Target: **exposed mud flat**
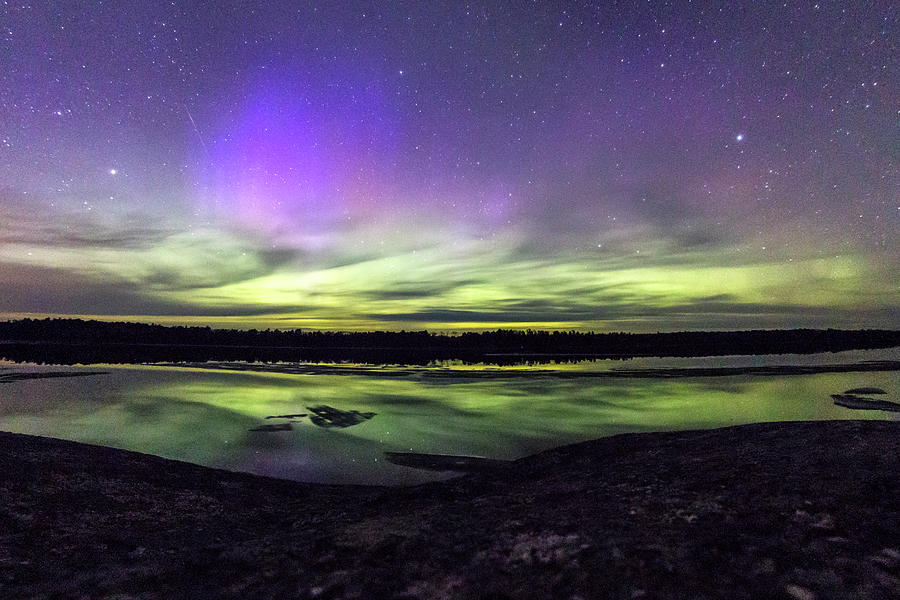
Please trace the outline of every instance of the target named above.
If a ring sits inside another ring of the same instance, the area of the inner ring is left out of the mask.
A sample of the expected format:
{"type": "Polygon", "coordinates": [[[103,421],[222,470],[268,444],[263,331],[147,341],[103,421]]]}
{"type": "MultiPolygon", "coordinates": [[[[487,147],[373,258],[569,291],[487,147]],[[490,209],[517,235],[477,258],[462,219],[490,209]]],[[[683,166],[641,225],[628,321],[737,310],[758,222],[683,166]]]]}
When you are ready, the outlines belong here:
{"type": "Polygon", "coordinates": [[[259,598],[626,598],[655,597],[788,598],[900,598],[900,423],[881,420],[760,424],[706,431],[623,435],[559,448],[452,480],[405,488],[312,485],[227,472],[130,452],[51,439],[0,433],[0,597],[259,598]]]}

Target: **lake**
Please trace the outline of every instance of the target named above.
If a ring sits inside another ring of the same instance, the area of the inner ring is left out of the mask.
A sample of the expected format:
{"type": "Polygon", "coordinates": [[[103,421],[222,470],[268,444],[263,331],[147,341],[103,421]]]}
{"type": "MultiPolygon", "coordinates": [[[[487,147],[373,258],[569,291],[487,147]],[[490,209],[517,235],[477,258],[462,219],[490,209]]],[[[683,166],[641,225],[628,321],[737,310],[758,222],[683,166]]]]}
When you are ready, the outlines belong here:
{"type": "Polygon", "coordinates": [[[733,367],[810,366],[900,360],[900,349],[819,354],[613,360],[507,367],[446,363],[430,367],[305,364],[209,364],[189,366],[104,365],[73,367],[0,363],[0,430],[55,437],[128,449],[220,468],[311,482],[407,485],[449,477],[452,473],[429,471],[393,464],[385,460],[385,451],[474,455],[497,459],[514,459],[560,445],[627,432],[707,428],[766,421],[842,419],[899,419],[898,413],[843,408],[834,404],[830,396],[857,387],[878,387],[888,392],[876,398],[900,402],[900,370],[800,374],[760,373],[701,376],[680,369],[733,367]],[[40,378],[60,372],[86,376],[40,378]]]}

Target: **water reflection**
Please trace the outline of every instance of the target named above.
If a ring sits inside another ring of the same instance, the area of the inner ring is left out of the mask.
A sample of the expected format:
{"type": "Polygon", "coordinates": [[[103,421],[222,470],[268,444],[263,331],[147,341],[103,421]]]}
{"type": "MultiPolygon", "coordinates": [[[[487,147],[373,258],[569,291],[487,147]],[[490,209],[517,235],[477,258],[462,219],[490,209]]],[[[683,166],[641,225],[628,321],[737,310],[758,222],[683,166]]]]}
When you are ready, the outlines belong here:
{"type": "Polygon", "coordinates": [[[32,379],[62,378],[101,375],[107,374],[99,371],[86,371],[82,372],[72,371],[60,371],[30,372],[14,371],[16,372],[0,373],[0,384],[32,379]]]}
{"type": "Polygon", "coordinates": [[[394,464],[432,471],[475,472],[481,472],[488,471],[509,465],[513,462],[470,456],[400,452],[385,452],[385,459],[394,464]]]}
{"type": "Polygon", "coordinates": [[[844,394],[875,394],[877,395],[886,394],[886,391],[880,388],[874,387],[861,387],[857,388],[852,388],[844,391],[844,394]]]}
{"type": "MultiPolygon", "coordinates": [[[[311,424],[324,428],[345,428],[357,425],[370,419],[377,414],[373,412],[360,412],[356,410],[345,411],[326,405],[306,408],[314,414],[310,417],[311,424]]],[[[291,419],[287,423],[267,424],[252,428],[248,431],[263,432],[289,431],[293,429],[292,423],[300,423],[302,418],[308,416],[307,412],[285,415],[274,415],[266,416],[265,419],[291,419]]]]}
{"type": "MultiPolygon", "coordinates": [[[[785,376],[741,375],[717,377],[651,378],[558,376],[538,371],[510,376],[499,370],[490,377],[470,374],[466,369],[396,369],[389,377],[327,373],[305,374],[152,367],[104,367],[107,376],[16,380],[0,386],[0,429],[111,445],[212,466],[308,481],[355,483],[410,484],[448,476],[388,462],[384,452],[429,455],[460,455],[506,461],[558,445],[624,432],[702,428],[765,421],[878,418],[897,419],[897,413],[853,410],[834,404],[830,395],[854,388],[881,388],[890,401],[900,394],[900,373],[888,371],[833,373],[785,376]],[[266,419],[285,419],[285,423],[265,423],[266,419]]],[[[15,371],[61,371],[59,367],[16,366],[15,371]]]]}
{"type": "Polygon", "coordinates": [[[876,410],[900,413],[900,403],[883,400],[878,400],[858,395],[859,393],[880,394],[887,393],[879,388],[855,388],[846,391],[842,394],[831,394],[835,405],[856,410],[876,410]]]}
{"type": "Polygon", "coordinates": [[[266,416],[265,419],[292,419],[306,417],[308,413],[295,413],[297,414],[278,415],[274,415],[266,416]]]}
{"type": "Polygon", "coordinates": [[[357,410],[344,411],[325,405],[307,408],[314,413],[310,418],[312,423],[320,427],[327,428],[345,428],[360,424],[376,415],[374,412],[364,412],[362,413],[357,410]]]}
{"type": "Polygon", "coordinates": [[[261,425],[250,429],[247,431],[254,432],[271,432],[290,431],[294,429],[292,425],[289,421],[288,423],[270,424],[261,425]]]}

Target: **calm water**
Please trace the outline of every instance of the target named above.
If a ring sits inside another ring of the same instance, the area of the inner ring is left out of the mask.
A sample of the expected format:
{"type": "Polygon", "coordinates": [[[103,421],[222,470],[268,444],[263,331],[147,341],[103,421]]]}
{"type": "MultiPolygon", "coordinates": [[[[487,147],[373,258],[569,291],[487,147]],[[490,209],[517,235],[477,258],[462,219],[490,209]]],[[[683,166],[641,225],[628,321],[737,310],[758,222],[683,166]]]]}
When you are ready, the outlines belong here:
{"type": "Polygon", "coordinates": [[[385,451],[463,454],[510,460],[563,444],[626,432],[705,428],[764,421],[839,419],[898,419],[898,413],[851,410],[833,405],[830,395],[853,387],[876,386],[889,392],[880,398],[900,402],[900,371],[813,374],[809,375],[649,378],[606,378],[590,376],[592,372],[623,368],[740,366],[837,364],[867,360],[900,360],[900,350],[798,356],[722,357],[699,359],[647,359],[508,368],[447,364],[440,367],[302,367],[300,373],[238,371],[229,369],[138,366],[59,367],[0,363],[0,374],[64,371],[105,373],[86,377],[31,379],[0,383],[0,429],[120,447],[211,466],[306,481],[353,483],[412,484],[449,476],[391,464],[384,460],[385,451]],[[324,427],[314,424],[308,406],[376,414],[349,427],[324,427]],[[283,431],[251,431],[262,425],[288,424],[290,419],[264,419],[270,415],[306,413],[283,431]]]}

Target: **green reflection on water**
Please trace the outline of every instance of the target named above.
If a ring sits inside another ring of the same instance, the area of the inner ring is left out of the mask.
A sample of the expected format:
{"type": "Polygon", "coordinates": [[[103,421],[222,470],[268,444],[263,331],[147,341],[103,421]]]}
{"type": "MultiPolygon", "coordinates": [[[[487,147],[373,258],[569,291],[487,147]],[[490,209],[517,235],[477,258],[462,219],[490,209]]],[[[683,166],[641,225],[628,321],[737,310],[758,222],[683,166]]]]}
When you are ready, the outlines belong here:
{"type": "Polygon", "coordinates": [[[536,373],[534,377],[466,377],[465,372],[391,377],[352,375],[292,375],[152,367],[104,368],[110,375],[63,380],[28,380],[4,385],[0,421],[3,429],[116,446],[207,465],[311,481],[400,484],[424,481],[443,476],[384,462],[383,451],[466,454],[509,460],[562,444],[626,432],[716,427],[753,422],[792,420],[897,418],[879,411],[855,411],[833,405],[830,395],[852,387],[875,386],[889,391],[888,399],[898,399],[900,372],[845,373],[774,377],[716,377],[685,379],[634,379],[560,378],[536,373]],[[307,407],[320,405],[377,414],[371,419],[345,429],[324,429],[313,425],[307,417],[296,420],[291,431],[265,432],[249,431],[263,424],[288,422],[265,416],[308,412],[307,407]]]}

